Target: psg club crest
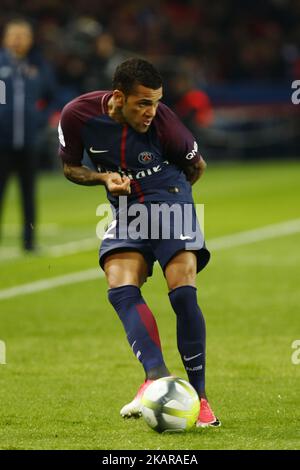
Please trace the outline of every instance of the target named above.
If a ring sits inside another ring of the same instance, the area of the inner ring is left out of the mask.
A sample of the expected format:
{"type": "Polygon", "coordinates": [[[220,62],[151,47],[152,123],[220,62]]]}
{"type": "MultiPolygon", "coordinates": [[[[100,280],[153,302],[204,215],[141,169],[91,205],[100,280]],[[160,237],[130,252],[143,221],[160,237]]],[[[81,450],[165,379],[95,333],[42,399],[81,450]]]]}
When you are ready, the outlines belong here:
{"type": "Polygon", "coordinates": [[[140,153],[138,156],[138,161],[143,164],[146,165],[154,161],[155,160],[155,156],[150,152],[145,151],[145,152],[140,153]]]}

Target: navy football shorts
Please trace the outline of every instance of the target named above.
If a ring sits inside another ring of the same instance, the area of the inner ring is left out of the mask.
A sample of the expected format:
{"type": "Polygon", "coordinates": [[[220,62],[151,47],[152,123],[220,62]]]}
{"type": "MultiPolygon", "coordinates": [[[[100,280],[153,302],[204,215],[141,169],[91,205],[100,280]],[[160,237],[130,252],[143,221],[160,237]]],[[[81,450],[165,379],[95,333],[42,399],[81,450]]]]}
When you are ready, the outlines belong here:
{"type": "Polygon", "coordinates": [[[194,204],[178,202],[174,203],[168,202],[148,202],[141,204],[128,206],[127,211],[117,211],[115,219],[109,226],[104,235],[99,254],[99,264],[103,270],[106,256],[116,252],[133,251],[138,251],[144,256],[149,268],[148,276],[152,275],[154,261],[158,261],[164,271],[169,261],[180,251],[194,251],[197,257],[197,272],[201,271],[209,261],[210,253],[206,248],[204,238],[198,222],[194,204]],[[143,212],[136,211],[136,207],[143,212]]]}

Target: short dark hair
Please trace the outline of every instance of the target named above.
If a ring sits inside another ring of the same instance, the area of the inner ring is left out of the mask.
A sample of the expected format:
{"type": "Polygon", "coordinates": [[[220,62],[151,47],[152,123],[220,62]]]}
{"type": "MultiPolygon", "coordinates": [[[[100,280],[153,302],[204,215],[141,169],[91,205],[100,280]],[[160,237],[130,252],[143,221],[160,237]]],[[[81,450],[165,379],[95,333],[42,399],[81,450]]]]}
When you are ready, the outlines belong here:
{"type": "Polygon", "coordinates": [[[119,65],[116,69],[113,78],[113,89],[117,89],[120,90],[127,96],[132,92],[135,86],[139,84],[152,89],[156,90],[162,86],[162,78],[159,73],[151,63],[145,60],[138,58],[130,58],[119,65]]]}

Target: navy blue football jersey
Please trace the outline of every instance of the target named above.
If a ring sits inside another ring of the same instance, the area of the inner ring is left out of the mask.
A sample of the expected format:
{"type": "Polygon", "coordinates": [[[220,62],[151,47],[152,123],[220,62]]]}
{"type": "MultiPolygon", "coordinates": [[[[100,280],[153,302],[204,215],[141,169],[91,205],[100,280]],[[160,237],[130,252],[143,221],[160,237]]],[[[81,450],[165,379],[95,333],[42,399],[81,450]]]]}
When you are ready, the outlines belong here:
{"type": "MultiPolygon", "coordinates": [[[[74,165],[81,165],[85,149],[96,170],[100,172],[114,171],[129,177],[131,181],[131,193],[128,197],[128,204],[135,202],[143,203],[147,201],[192,202],[191,186],[184,173],[184,167],[201,160],[196,141],[188,129],[183,125],[179,119],[166,105],[159,103],[156,114],[147,132],[143,133],[138,132],[128,125],[121,124],[112,119],[108,113],[108,102],[112,95],[110,91],[95,91],[78,97],[66,105],[63,109],[59,126],[60,154],[63,162],[74,165]]],[[[108,199],[115,207],[118,203],[118,198],[107,192],[108,199]]]]}

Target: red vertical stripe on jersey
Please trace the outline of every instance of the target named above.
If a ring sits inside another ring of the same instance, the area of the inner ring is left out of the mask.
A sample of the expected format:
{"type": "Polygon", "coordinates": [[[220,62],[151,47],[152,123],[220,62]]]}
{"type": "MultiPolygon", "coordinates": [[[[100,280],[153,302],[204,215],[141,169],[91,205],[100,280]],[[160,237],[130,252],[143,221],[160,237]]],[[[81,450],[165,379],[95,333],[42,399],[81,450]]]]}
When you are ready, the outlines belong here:
{"type": "Polygon", "coordinates": [[[122,132],[121,143],[121,167],[122,169],[126,169],[127,168],[126,159],[126,144],[127,134],[128,128],[126,124],[123,128],[122,132]]]}
{"type": "Polygon", "coordinates": [[[144,195],[142,191],[141,185],[136,180],[132,180],[131,183],[132,186],[138,197],[139,202],[142,203],[144,202],[144,195]]]}
{"type": "MultiPolygon", "coordinates": [[[[126,156],[126,143],[127,137],[128,127],[126,124],[123,128],[122,132],[121,141],[121,169],[127,169],[126,156]]],[[[135,180],[131,180],[131,186],[132,190],[134,190],[138,197],[139,202],[142,203],[144,202],[144,195],[142,191],[141,185],[136,181],[135,180]]]]}
{"type": "Polygon", "coordinates": [[[137,304],[136,307],[140,317],[143,323],[146,328],[149,335],[152,340],[159,348],[161,351],[161,346],[158,329],[157,326],[155,319],[151,311],[146,304],[137,304]]]}

